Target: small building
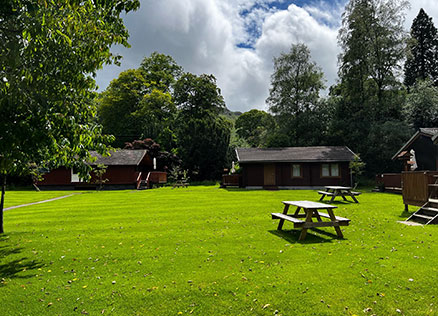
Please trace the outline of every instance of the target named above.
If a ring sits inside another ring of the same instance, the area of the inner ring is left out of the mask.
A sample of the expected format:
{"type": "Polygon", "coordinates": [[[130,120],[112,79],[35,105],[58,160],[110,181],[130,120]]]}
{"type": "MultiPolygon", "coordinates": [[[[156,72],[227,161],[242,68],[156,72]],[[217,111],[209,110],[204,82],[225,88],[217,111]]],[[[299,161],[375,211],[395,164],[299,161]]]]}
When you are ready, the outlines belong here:
{"type": "MultiPolygon", "coordinates": [[[[104,185],[116,188],[138,188],[142,180],[145,181],[149,171],[153,171],[153,160],[145,149],[141,150],[127,150],[123,149],[111,152],[109,156],[104,157],[95,152],[90,152],[92,156],[98,158],[91,164],[94,166],[101,164],[107,166],[106,172],[102,178],[109,180],[104,185]]],[[[43,175],[43,180],[37,183],[38,187],[49,188],[76,189],[96,187],[95,181],[96,179],[93,173],[91,180],[87,183],[82,181],[77,173],[72,168],[60,167],[49,172],[43,175]]]]}
{"type": "Polygon", "coordinates": [[[239,165],[242,169],[242,183],[243,187],[274,188],[312,188],[330,185],[337,185],[352,186],[352,180],[349,164],[356,155],[347,146],[318,146],[316,147],[296,147],[274,148],[240,148],[236,149],[239,165]]]}
{"type": "Polygon", "coordinates": [[[436,143],[438,139],[438,128],[420,128],[397,152],[392,158],[392,160],[403,160],[403,171],[409,171],[413,170],[422,171],[438,171],[438,146],[436,143]]]}

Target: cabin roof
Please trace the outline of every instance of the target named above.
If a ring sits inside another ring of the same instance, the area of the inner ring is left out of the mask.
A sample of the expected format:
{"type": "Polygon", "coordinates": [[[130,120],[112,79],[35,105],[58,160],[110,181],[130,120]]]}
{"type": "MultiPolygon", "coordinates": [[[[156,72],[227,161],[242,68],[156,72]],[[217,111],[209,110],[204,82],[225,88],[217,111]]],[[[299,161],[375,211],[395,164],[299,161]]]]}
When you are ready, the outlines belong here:
{"type": "Polygon", "coordinates": [[[103,156],[94,151],[90,152],[91,156],[98,158],[91,164],[95,165],[99,164],[103,164],[108,166],[113,165],[122,165],[137,166],[140,164],[147,152],[147,149],[138,150],[134,150],[118,149],[110,152],[110,156],[103,156]]]}
{"type": "Polygon", "coordinates": [[[236,151],[239,163],[271,162],[348,162],[352,160],[356,154],[351,151],[347,146],[314,146],[312,147],[294,147],[272,148],[237,148],[236,151]]]}
{"type": "Polygon", "coordinates": [[[438,128],[421,128],[419,129],[421,133],[426,134],[432,136],[433,136],[437,134],[438,134],[438,128]]]}
{"type": "Polygon", "coordinates": [[[415,141],[417,139],[421,136],[429,137],[434,142],[436,142],[438,135],[438,128],[419,128],[419,129],[402,147],[393,155],[392,160],[399,158],[400,154],[404,151],[409,151],[410,147],[415,141]]]}

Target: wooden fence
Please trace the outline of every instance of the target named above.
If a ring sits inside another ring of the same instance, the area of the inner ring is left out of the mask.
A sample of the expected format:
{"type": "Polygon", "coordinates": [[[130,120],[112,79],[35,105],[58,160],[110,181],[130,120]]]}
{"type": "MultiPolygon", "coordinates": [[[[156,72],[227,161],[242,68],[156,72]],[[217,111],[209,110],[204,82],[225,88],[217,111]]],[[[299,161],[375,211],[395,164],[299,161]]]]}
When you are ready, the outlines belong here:
{"type": "Polygon", "coordinates": [[[402,175],[399,173],[386,173],[384,174],[380,174],[376,176],[376,182],[378,185],[383,187],[385,191],[400,193],[402,192],[402,175]]]}
{"type": "Polygon", "coordinates": [[[147,187],[150,188],[151,188],[153,184],[163,184],[167,183],[167,174],[166,172],[152,171],[153,172],[149,172],[147,177],[146,179],[147,187]]]}
{"type": "Polygon", "coordinates": [[[410,205],[421,206],[427,202],[432,192],[433,187],[429,185],[435,183],[438,175],[438,172],[434,171],[412,171],[410,172],[403,172],[401,177],[402,183],[402,187],[403,201],[405,205],[410,205]]]}
{"type": "Polygon", "coordinates": [[[221,185],[222,187],[231,186],[240,186],[240,175],[238,174],[234,174],[230,175],[223,175],[222,177],[222,181],[221,185]]]}

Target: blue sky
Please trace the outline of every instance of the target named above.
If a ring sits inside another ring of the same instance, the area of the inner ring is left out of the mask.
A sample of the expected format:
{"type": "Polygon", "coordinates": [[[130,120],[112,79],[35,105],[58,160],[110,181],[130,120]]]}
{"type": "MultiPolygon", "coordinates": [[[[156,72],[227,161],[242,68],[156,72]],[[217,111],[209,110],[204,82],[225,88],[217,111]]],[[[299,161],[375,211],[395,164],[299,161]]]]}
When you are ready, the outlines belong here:
{"type": "MultiPolygon", "coordinates": [[[[265,101],[269,93],[270,79],[273,69],[273,58],[289,50],[292,44],[304,43],[309,47],[313,60],[323,69],[327,87],[335,83],[337,78],[337,57],[340,52],[337,42],[337,34],[346,0],[163,0],[141,0],[141,6],[139,10],[126,16],[124,20],[131,35],[129,41],[132,48],[113,47],[113,52],[123,56],[121,67],[110,65],[99,71],[96,79],[100,90],[104,90],[112,79],[116,78],[121,71],[138,67],[142,59],[155,51],[172,56],[186,71],[198,74],[205,73],[214,75],[225,99],[228,108],[232,110],[246,111],[253,108],[266,109],[265,101]]],[[[411,2],[412,8],[406,12],[406,29],[409,29],[413,19],[421,7],[433,18],[436,25],[438,20],[438,7],[435,0],[416,0],[411,2]]]]}
{"type": "MultiPolygon", "coordinates": [[[[245,30],[248,36],[248,40],[237,44],[237,47],[244,48],[253,49],[258,38],[262,35],[264,19],[262,18],[257,19],[257,14],[254,19],[251,16],[254,11],[263,11],[271,14],[275,12],[288,10],[290,5],[295,5],[299,7],[312,7],[328,9],[328,11],[337,9],[345,4],[345,0],[333,1],[335,0],[322,0],[318,1],[314,0],[307,1],[303,0],[275,0],[269,1],[260,1],[252,3],[247,7],[242,8],[239,12],[239,15],[248,22],[245,25],[245,30]]],[[[335,27],[339,26],[340,20],[330,21],[323,19],[319,16],[313,17],[320,20],[319,22],[330,27],[335,27]]]]}

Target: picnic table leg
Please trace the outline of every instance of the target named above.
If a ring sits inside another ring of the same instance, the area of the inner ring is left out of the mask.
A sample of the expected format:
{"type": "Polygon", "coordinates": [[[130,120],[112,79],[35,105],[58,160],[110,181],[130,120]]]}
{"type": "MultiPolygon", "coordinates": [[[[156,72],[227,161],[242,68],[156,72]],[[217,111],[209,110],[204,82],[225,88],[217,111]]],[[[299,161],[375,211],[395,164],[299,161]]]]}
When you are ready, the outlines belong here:
{"type": "MultiPolygon", "coordinates": [[[[277,230],[281,230],[285,220],[284,219],[280,219],[277,229],[277,230]]],[[[288,203],[287,205],[286,203],[284,207],[283,214],[285,214],[286,215],[288,211],[289,207],[288,203]]]]}
{"type": "MultiPolygon", "coordinates": [[[[306,218],[305,222],[313,222],[312,219],[313,211],[311,210],[304,209],[304,210],[306,214],[306,218]]],[[[300,242],[306,238],[308,228],[303,227],[299,237],[300,242]]]]}
{"type": "Polygon", "coordinates": [[[359,203],[357,199],[355,198],[354,194],[352,194],[350,195],[352,199],[353,199],[355,203],[359,203]]]}
{"type": "Polygon", "coordinates": [[[332,199],[331,197],[330,203],[334,201],[334,200],[337,195],[336,190],[334,193],[333,191],[332,199]]]}
{"type": "Polygon", "coordinates": [[[313,212],[314,216],[317,218],[318,222],[322,222],[322,220],[317,210],[315,209],[313,212]]]}
{"type": "Polygon", "coordinates": [[[322,194],[321,199],[320,197],[319,201],[322,201],[326,195],[324,194],[322,194]]]}
{"type": "MultiPolygon", "coordinates": [[[[336,218],[334,214],[332,209],[327,209],[327,213],[328,213],[332,222],[336,222],[336,218]]],[[[335,229],[338,236],[338,237],[342,238],[344,237],[342,232],[339,226],[334,226],[335,229]]]]}
{"type": "Polygon", "coordinates": [[[348,201],[347,200],[344,194],[341,194],[342,197],[344,201],[348,201]]]}
{"type": "Polygon", "coordinates": [[[300,210],[301,210],[301,207],[297,207],[296,212],[295,210],[294,216],[297,216],[298,215],[300,210]]]}

